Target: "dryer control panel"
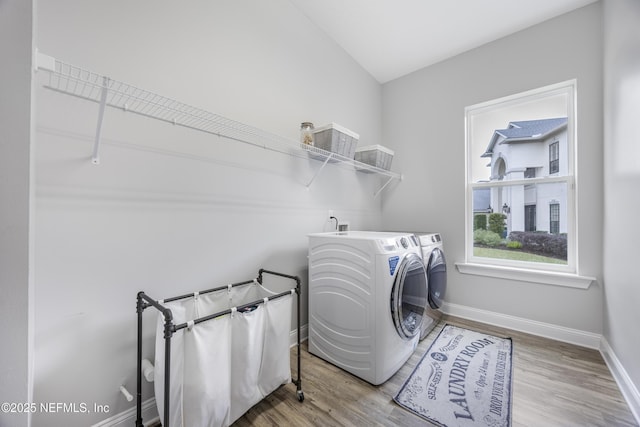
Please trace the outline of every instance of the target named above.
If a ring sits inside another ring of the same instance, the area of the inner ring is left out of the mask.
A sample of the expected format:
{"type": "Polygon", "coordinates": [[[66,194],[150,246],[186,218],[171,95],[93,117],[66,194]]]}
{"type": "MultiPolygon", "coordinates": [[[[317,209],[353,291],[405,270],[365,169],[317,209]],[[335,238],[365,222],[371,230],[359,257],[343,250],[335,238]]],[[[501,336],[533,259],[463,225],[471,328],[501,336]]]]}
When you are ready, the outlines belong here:
{"type": "Polygon", "coordinates": [[[437,233],[417,233],[417,238],[422,247],[437,246],[441,246],[442,242],[441,234],[437,233]]]}

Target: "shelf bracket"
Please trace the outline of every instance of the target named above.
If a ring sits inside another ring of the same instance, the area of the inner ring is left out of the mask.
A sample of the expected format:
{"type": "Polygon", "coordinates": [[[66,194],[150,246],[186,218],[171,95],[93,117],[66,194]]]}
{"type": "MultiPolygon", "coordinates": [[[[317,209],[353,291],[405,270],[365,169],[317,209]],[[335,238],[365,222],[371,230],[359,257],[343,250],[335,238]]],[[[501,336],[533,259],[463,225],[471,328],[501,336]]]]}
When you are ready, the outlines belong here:
{"type": "Polygon", "coordinates": [[[101,130],[108,91],[109,83],[109,78],[104,75],[99,108],[98,117],[93,151],[92,158],[92,163],[96,165],[100,163],[99,156],[99,150],[101,130]]]}
{"type": "Polygon", "coordinates": [[[330,153],[325,160],[321,166],[316,172],[312,178],[307,185],[307,189],[309,189],[311,185],[316,178],[324,168],[332,157],[333,157],[333,153],[330,153]]]}
{"type": "Polygon", "coordinates": [[[392,176],[390,176],[387,180],[374,194],[374,199],[381,193],[388,184],[392,181],[394,177],[392,176]]]}

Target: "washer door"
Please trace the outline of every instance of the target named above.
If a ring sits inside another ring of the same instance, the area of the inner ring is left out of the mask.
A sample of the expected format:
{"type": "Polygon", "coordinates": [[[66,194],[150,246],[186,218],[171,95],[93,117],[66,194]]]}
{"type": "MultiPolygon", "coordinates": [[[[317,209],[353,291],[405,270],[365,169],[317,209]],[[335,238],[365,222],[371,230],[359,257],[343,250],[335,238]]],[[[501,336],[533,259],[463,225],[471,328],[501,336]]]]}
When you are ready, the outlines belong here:
{"type": "Polygon", "coordinates": [[[442,305],[446,291],[446,284],[447,280],[446,273],[446,262],[444,252],[439,248],[434,248],[431,253],[427,266],[428,290],[428,296],[429,306],[433,309],[439,309],[442,305]]]}
{"type": "Polygon", "coordinates": [[[427,302],[427,275],[423,259],[415,253],[410,253],[402,261],[398,269],[391,293],[391,312],[395,327],[400,336],[404,339],[410,339],[420,333],[424,312],[427,302]]]}

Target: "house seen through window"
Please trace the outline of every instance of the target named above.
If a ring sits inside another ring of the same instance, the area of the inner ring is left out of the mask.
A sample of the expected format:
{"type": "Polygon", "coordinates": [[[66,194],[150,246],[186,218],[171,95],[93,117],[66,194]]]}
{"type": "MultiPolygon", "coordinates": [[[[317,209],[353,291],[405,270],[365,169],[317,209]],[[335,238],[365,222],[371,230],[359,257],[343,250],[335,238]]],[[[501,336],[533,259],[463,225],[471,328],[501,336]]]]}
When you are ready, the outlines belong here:
{"type": "Polygon", "coordinates": [[[539,269],[575,272],[575,211],[573,194],[575,186],[574,169],[575,119],[574,112],[575,82],[571,81],[472,106],[466,108],[467,181],[467,261],[539,269]]]}

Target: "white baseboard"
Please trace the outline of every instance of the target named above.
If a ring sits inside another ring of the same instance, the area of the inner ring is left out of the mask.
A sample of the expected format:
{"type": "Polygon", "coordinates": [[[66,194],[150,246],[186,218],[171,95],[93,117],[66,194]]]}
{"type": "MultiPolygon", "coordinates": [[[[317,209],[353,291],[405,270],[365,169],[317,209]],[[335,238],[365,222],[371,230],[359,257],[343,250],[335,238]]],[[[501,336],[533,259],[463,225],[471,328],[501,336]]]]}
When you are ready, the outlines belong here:
{"type": "Polygon", "coordinates": [[[484,310],[445,302],[443,308],[443,312],[449,315],[463,318],[519,331],[539,336],[590,348],[599,350],[602,335],[527,319],[484,310]]]}
{"type": "MultiPolygon", "coordinates": [[[[137,413],[136,407],[135,406],[131,408],[93,425],[90,427],[129,427],[135,425],[137,413]]],[[[152,422],[158,420],[155,398],[151,398],[142,403],[142,415],[144,426],[148,425],[152,422]]]]}
{"type": "Polygon", "coordinates": [[[640,424],[640,392],[629,376],[610,346],[607,340],[603,337],[601,341],[600,351],[620,390],[636,420],[637,423],[640,424]]]}

